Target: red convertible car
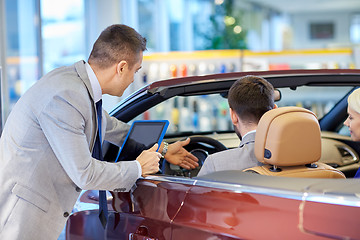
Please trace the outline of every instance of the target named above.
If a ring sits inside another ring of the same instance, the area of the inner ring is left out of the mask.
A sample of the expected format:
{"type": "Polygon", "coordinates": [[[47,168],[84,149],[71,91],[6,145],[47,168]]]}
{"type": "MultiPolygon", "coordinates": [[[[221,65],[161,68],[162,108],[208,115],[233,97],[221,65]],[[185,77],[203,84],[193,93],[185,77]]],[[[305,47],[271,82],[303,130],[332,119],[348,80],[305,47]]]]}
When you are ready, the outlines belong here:
{"type": "MultiPolygon", "coordinates": [[[[110,114],[125,122],[130,122],[137,119],[168,119],[170,123],[165,139],[170,143],[186,137],[191,137],[191,142],[186,148],[199,158],[199,169],[187,170],[164,161],[158,174],[139,179],[131,192],[112,192],[108,194],[109,220],[104,230],[98,218],[98,191],[83,191],[66,225],[66,239],[159,239],[174,240],[259,239],[360,239],[360,179],[352,178],[359,167],[360,144],[352,141],[347,130],[342,124],[347,117],[347,96],[360,85],[360,70],[337,70],[295,70],[229,73],[172,79],[154,82],[141,89],[119,104],[110,114]],[[273,84],[281,96],[277,102],[278,107],[297,106],[309,109],[317,115],[321,133],[321,157],[318,162],[331,167],[347,178],[314,178],[269,176],[233,170],[213,173],[205,176],[197,177],[198,172],[207,155],[223,150],[238,147],[239,140],[233,131],[229,116],[226,96],[228,90],[234,81],[245,75],[257,75],[263,77],[273,84]]],[[[119,148],[107,142],[104,148],[106,161],[115,161],[119,148]]]]}

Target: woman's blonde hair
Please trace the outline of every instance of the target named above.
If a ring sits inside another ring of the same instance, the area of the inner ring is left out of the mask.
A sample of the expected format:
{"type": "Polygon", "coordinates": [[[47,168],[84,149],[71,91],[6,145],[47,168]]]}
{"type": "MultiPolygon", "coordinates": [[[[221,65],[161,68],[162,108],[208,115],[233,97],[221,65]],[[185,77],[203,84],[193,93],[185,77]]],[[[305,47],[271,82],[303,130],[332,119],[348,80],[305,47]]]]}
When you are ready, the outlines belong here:
{"type": "Polygon", "coordinates": [[[359,88],[355,90],[349,95],[347,102],[348,100],[348,106],[355,111],[360,114],[360,88],[359,88]]]}

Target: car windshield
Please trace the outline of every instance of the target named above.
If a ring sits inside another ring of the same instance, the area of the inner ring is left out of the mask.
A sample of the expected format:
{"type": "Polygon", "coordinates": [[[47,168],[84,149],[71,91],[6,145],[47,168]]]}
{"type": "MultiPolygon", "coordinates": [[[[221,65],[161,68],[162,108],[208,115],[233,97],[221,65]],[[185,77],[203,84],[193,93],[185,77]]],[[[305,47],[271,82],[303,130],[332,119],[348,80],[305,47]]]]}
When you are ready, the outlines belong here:
{"type": "Polygon", "coordinates": [[[158,120],[161,119],[168,119],[170,123],[167,133],[205,132],[229,131],[233,129],[230,119],[227,99],[218,94],[212,94],[210,95],[189,96],[185,97],[179,96],[170,99],[157,105],[141,116],[144,119],[158,120]]]}
{"type": "MultiPolygon", "coordinates": [[[[229,132],[234,130],[230,119],[227,99],[220,94],[210,94],[206,95],[186,96],[177,96],[169,99],[153,107],[133,120],[157,120],[168,119],[170,123],[167,134],[176,135],[185,135],[189,133],[229,132]]],[[[319,120],[330,111],[336,104],[340,100],[354,87],[348,86],[344,87],[338,86],[334,87],[324,86],[302,86],[295,89],[285,88],[280,88],[281,99],[275,103],[280,107],[287,106],[298,106],[306,108],[314,112],[317,116],[319,120]]],[[[339,133],[345,135],[349,135],[347,128],[341,128],[339,133]]]]}

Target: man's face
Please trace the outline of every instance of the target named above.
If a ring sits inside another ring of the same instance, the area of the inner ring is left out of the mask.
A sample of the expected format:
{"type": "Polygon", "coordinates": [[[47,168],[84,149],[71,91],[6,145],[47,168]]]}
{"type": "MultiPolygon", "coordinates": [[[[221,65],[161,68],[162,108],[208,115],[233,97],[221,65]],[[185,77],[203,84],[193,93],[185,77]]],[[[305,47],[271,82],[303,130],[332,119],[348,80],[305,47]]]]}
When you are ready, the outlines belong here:
{"type": "Polygon", "coordinates": [[[112,89],[110,95],[118,96],[118,97],[122,96],[124,92],[128,87],[134,80],[134,77],[135,73],[139,71],[142,65],[143,52],[140,52],[137,57],[139,57],[136,59],[139,59],[136,63],[131,66],[127,63],[126,64],[122,66],[122,71],[118,73],[112,84],[112,89]]]}
{"type": "Polygon", "coordinates": [[[344,123],[344,125],[348,127],[353,141],[360,141],[360,114],[354,110],[350,107],[348,107],[348,117],[344,123]]]}

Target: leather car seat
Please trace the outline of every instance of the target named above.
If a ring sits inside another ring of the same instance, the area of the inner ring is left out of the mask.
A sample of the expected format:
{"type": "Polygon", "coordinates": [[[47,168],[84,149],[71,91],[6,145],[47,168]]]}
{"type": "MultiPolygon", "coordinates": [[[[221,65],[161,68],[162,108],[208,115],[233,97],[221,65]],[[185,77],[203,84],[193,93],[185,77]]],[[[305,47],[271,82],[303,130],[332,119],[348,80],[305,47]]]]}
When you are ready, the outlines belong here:
{"type": "Polygon", "coordinates": [[[321,132],[319,124],[315,114],[307,109],[296,107],[281,107],[269,111],[264,114],[260,120],[257,128],[254,147],[255,155],[259,161],[266,165],[250,168],[243,171],[250,172],[266,175],[289,177],[314,178],[345,178],[344,174],[340,171],[324,163],[317,162],[321,156],[321,132]]]}

